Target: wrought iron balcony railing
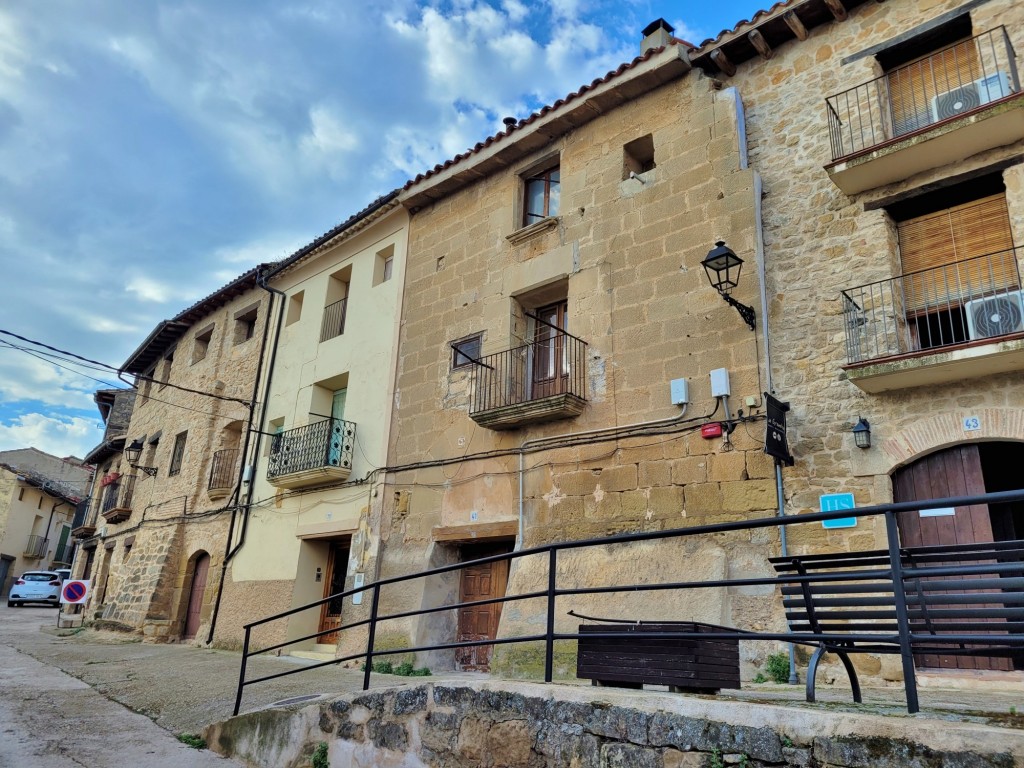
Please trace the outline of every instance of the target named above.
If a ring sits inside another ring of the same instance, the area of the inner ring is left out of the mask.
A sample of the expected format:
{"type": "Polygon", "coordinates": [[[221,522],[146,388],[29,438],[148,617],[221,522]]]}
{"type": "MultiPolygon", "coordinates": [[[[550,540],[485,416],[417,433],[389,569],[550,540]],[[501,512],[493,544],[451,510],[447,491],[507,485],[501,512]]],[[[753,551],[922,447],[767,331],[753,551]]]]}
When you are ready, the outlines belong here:
{"type": "Polygon", "coordinates": [[[85,524],[88,518],[89,508],[89,504],[88,499],[84,499],[76,505],[75,512],[71,524],[73,529],[79,528],[85,524]]]}
{"type": "Polygon", "coordinates": [[[323,342],[340,335],[344,334],[347,304],[347,297],[325,307],[322,322],[320,341],[323,342]]]}
{"type": "MultiPolygon", "coordinates": [[[[586,388],[587,342],[549,325],[547,334],[528,344],[484,356],[474,361],[472,397],[470,415],[474,417],[511,406],[520,406],[553,398],[572,399],[580,406],[571,413],[541,415],[541,418],[576,415],[586,400],[586,388]]],[[[517,424],[503,423],[500,427],[511,427],[517,424]]]]}
{"type": "Polygon", "coordinates": [[[1021,289],[1016,248],[947,264],[844,290],[842,296],[848,363],[861,362],[1024,332],[1024,295],[1021,289]]]}
{"type": "Polygon", "coordinates": [[[213,457],[208,485],[208,491],[230,490],[236,481],[239,455],[239,449],[234,448],[220,450],[214,453],[213,457]]]}
{"type": "Polygon", "coordinates": [[[925,129],[934,124],[983,109],[990,103],[1021,91],[1013,48],[1005,28],[1001,26],[950,46],[922,59],[891,71],[880,77],[826,98],[833,161],[879,146],[894,139],[925,129]]]}
{"type": "Polygon", "coordinates": [[[267,475],[270,482],[301,473],[327,471],[319,473],[337,476],[351,472],[356,424],[342,420],[332,418],[282,432],[272,438],[267,475]]]}
{"type": "Polygon", "coordinates": [[[102,499],[101,512],[108,522],[118,522],[130,516],[132,509],[132,504],[136,477],[132,475],[122,475],[119,479],[105,488],[102,499]]]}
{"type": "Polygon", "coordinates": [[[34,559],[42,558],[46,555],[48,544],[48,538],[38,535],[30,535],[27,542],[23,553],[24,557],[34,559]]]}

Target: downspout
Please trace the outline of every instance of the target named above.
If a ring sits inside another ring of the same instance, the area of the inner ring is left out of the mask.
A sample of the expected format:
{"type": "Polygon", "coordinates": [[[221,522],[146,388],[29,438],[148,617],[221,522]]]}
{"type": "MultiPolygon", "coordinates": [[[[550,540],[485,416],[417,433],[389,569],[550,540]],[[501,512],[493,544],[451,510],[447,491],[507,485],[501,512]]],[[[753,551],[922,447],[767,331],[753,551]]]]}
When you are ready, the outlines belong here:
{"type": "MultiPolygon", "coordinates": [[[[268,305],[260,354],[258,361],[253,390],[249,406],[250,414],[250,428],[247,430],[241,453],[242,461],[239,470],[239,476],[232,497],[236,502],[230,521],[216,597],[206,644],[212,643],[219,613],[226,575],[227,564],[244,543],[254,483],[254,477],[250,476],[248,497],[244,506],[242,528],[237,547],[231,547],[239,509],[240,491],[248,465],[247,461],[252,428],[252,416],[256,407],[267,344],[268,334],[274,301],[273,294],[277,293],[282,296],[281,306],[268,373],[267,392],[269,393],[269,376],[272,371],[283,317],[284,294],[269,288],[265,285],[261,271],[257,276],[256,283],[272,294],[268,305]]],[[[261,434],[267,410],[265,401],[262,411],[260,426],[254,453],[258,453],[261,434]]]]}

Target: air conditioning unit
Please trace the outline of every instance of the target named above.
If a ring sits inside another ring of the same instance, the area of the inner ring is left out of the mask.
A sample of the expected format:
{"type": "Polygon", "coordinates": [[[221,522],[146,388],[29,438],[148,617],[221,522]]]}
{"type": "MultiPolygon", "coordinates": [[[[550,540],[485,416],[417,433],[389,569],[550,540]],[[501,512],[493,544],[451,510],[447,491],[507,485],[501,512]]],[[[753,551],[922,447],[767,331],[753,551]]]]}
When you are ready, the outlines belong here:
{"type": "Polygon", "coordinates": [[[936,122],[957,116],[1009,95],[1011,91],[1009,79],[1005,72],[998,72],[933,97],[931,104],[932,120],[936,122]]]}
{"type": "Polygon", "coordinates": [[[967,302],[964,307],[966,313],[969,338],[974,340],[1024,331],[1024,297],[1020,290],[967,302]]]}

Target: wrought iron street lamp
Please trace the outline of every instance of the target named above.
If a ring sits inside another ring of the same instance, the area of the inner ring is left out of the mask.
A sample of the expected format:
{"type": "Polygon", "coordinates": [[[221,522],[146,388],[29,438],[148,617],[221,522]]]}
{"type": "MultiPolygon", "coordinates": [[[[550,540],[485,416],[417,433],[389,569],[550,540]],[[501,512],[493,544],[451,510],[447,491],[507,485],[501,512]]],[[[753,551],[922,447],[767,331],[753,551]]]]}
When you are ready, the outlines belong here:
{"type": "Polygon", "coordinates": [[[754,309],[734,299],[730,294],[737,286],[742,267],[743,260],[738,256],[722,241],[718,241],[715,248],[710,251],[702,263],[710,283],[719,293],[726,302],[737,309],[741,317],[751,330],[755,330],[756,326],[754,309]]]}
{"type": "Polygon", "coordinates": [[[852,430],[857,447],[864,449],[870,448],[871,444],[871,432],[869,422],[861,416],[852,430]]]}
{"type": "Polygon", "coordinates": [[[158,468],[136,464],[140,458],[143,447],[143,441],[140,439],[136,439],[124,449],[124,455],[130,467],[140,470],[149,477],[155,477],[158,472],[158,468]]]}

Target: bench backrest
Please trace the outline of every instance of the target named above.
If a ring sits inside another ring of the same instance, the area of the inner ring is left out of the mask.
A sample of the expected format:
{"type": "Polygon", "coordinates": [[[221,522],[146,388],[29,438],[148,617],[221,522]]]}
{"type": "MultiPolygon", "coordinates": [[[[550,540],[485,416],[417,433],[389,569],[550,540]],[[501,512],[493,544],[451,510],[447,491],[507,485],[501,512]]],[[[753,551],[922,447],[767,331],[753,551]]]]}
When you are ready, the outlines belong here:
{"type": "MultiPolygon", "coordinates": [[[[900,552],[911,633],[934,636],[979,633],[989,635],[1018,635],[1007,642],[1024,653],[1024,540],[961,545],[903,548],[900,552]]],[[[791,631],[804,633],[894,636],[898,631],[895,599],[887,549],[771,558],[772,564],[781,577],[806,577],[802,580],[782,585],[783,603],[791,631]]]]}

